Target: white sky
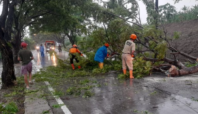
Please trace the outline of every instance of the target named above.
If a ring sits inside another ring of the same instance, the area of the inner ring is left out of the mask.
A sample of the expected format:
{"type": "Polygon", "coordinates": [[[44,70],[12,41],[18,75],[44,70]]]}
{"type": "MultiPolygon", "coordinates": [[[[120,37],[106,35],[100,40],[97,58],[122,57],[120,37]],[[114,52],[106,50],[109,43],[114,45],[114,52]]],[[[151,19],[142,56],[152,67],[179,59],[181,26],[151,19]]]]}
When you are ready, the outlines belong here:
{"type": "MultiPolygon", "coordinates": [[[[174,0],[158,0],[159,2],[159,6],[162,5],[166,4],[167,3],[171,4],[171,5],[175,6],[176,10],[179,11],[185,6],[189,7],[190,8],[195,5],[198,5],[198,1],[194,0],[183,0],[178,3],[174,4],[174,0]]],[[[140,8],[140,15],[142,23],[146,23],[147,14],[145,5],[143,4],[142,0],[140,0],[138,1],[140,8]]]]}

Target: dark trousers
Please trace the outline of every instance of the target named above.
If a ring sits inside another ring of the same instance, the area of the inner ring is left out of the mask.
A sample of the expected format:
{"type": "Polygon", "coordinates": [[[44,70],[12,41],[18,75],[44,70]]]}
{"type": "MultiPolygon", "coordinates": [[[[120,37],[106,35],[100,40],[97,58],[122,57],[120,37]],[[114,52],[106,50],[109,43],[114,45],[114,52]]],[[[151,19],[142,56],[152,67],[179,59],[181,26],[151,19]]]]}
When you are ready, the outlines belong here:
{"type": "Polygon", "coordinates": [[[74,64],[73,63],[74,58],[78,64],[79,61],[75,55],[71,54],[70,63],[70,64],[74,64]]]}
{"type": "Polygon", "coordinates": [[[45,56],[43,51],[41,51],[41,57],[44,57],[45,56]]]}

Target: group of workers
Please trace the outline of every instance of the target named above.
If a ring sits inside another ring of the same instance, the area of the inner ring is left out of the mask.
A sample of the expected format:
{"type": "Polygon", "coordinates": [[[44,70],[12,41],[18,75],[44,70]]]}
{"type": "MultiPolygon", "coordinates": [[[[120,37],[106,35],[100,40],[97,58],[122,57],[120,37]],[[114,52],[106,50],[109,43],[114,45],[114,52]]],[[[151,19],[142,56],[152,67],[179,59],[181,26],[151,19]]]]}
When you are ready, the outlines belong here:
{"type": "MultiPolygon", "coordinates": [[[[21,44],[22,49],[19,51],[18,58],[19,61],[22,61],[22,67],[21,72],[23,76],[24,74],[24,79],[26,86],[27,90],[29,87],[29,83],[32,83],[31,76],[32,78],[32,64],[31,60],[33,60],[33,55],[31,51],[27,49],[27,43],[23,42],[21,44]]],[[[135,49],[135,45],[134,40],[136,40],[137,36],[135,34],[131,34],[130,39],[126,41],[124,47],[122,51],[122,63],[123,73],[126,74],[126,70],[128,66],[128,68],[130,73],[130,78],[134,78],[133,75],[133,62],[135,49]]],[[[100,47],[97,51],[94,58],[95,61],[99,62],[99,68],[103,69],[103,64],[104,60],[106,57],[110,57],[107,53],[107,49],[109,46],[109,44],[107,43],[105,43],[104,46],[100,47]]],[[[70,52],[70,63],[74,71],[75,67],[73,63],[74,58],[78,64],[79,61],[78,58],[76,54],[80,54],[82,57],[83,55],[79,50],[77,47],[78,46],[74,44],[70,49],[69,54],[70,52]]],[[[41,56],[44,57],[44,48],[42,44],[41,43],[40,48],[41,56]]],[[[79,64],[78,68],[81,69],[81,67],[79,64]]]]}
{"type": "MultiPolygon", "coordinates": [[[[126,74],[127,68],[128,66],[130,77],[132,79],[134,78],[133,73],[133,62],[135,49],[135,45],[134,40],[136,40],[137,36],[135,34],[131,34],[130,37],[130,39],[126,41],[124,47],[122,51],[122,64],[123,74],[126,74]]],[[[107,52],[107,47],[108,49],[109,45],[108,43],[105,43],[104,46],[100,47],[97,51],[94,58],[95,61],[99,62],[99,68],[102,69],[104,64],[103,63],[105,58],[108,57],[106,58],[110,57],[107,52]]],[[[75,43],[70,50],[70,61],[73,71],[75,68],[75,67],[73,63],[74,58],[78,64],[79,61],[76,54],[78,53],[79,54],[82,56],[83,56],[82,54],[77,47],[77,46],[75,43]]],[[[79,70],[81,67],[82,66],[78,66],[79,70]]]]}

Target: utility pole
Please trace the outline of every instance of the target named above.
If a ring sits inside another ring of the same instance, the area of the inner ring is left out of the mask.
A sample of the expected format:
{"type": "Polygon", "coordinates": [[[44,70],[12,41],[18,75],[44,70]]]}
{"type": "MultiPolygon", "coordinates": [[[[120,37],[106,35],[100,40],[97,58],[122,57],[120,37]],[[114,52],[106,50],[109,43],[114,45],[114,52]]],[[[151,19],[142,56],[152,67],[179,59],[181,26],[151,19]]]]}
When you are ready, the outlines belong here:
{"type": "Polygon", "coordinates": [[[156,29],[158,29],[158,17],[159,13],[158,8],[158,0],[156,0],[155,3],[155,12],[156,10],[155,23],[156,29]]]}

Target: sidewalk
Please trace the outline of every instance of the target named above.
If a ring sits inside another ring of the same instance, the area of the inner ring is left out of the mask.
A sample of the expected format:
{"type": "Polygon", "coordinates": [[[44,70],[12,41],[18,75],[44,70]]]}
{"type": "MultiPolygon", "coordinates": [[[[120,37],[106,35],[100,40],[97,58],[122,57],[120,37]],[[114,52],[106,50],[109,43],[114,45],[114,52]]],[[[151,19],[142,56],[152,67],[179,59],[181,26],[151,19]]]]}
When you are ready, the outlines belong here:
{"type": "Polygon", "coordinates": [[[24,106],[25,110],[25,114],[53,114],[50,107],[49,107],[48,103],[45,98],[43,98],[41,97],[43,93],[43,91],[37,89],[37,87],[38,83],[34,83],[28,91],[33,91],[34,93],[35,94],[28,93],[26,94],[25,99],[24,106]]]}
{"type": "MultiPolygon", "coordinates": [[[[24,105],[25,110],[25,114],[45,114],[43,113],[49,114],[53,114],[51,109],[46,99],[41,97],[41,96],[43,93],[43,91],[38,89],[38,87],[36,87],[40,84],[39,83],[35,83],[35,82],[29,87],[31,88],[27,91],[30,91],[30,93],[26,93],[24,105]],[[35,93],[33,94],[31,94],[31,91],[35,93]]],[[[33,65],[33,69],[32,74],[34,74],[40,70],[37,67],[37,66],[34,61],[32,61],[33,65]]]]}
{"type": "MultiPolygon", "coordinates": [[[[53,114],[48,103],[45,98],[41,98],[41,97],[39,99],[39,95],[40,97],[42,95],[43,91],[37,89],[38,83],[34,83],[30,86],[32,87],[27,91],[31,91],[35,93],[34,94],[28,93],[26,93],[25,98],[24,104],[25,114],[45,114],[43,113],[49,114],[53,114]]],[[[17,77],[21,76],[21,64],[14,64],[15,69],[15,73],[16,77],[17,77]]],[[[33,65],[33,69],[32,69],[33,71],[32,72],[33,74],[37,72],[38,70],[36,65],[34,63],[33,65]]],[[[2,69],[2,64],[0,61],[0,71],[1,72],[2,72],[3,68],[2,69]]],[[[1,81],[1,74],[2,73],[0,73],[0,88],[2,84],[1,81]]]]}

